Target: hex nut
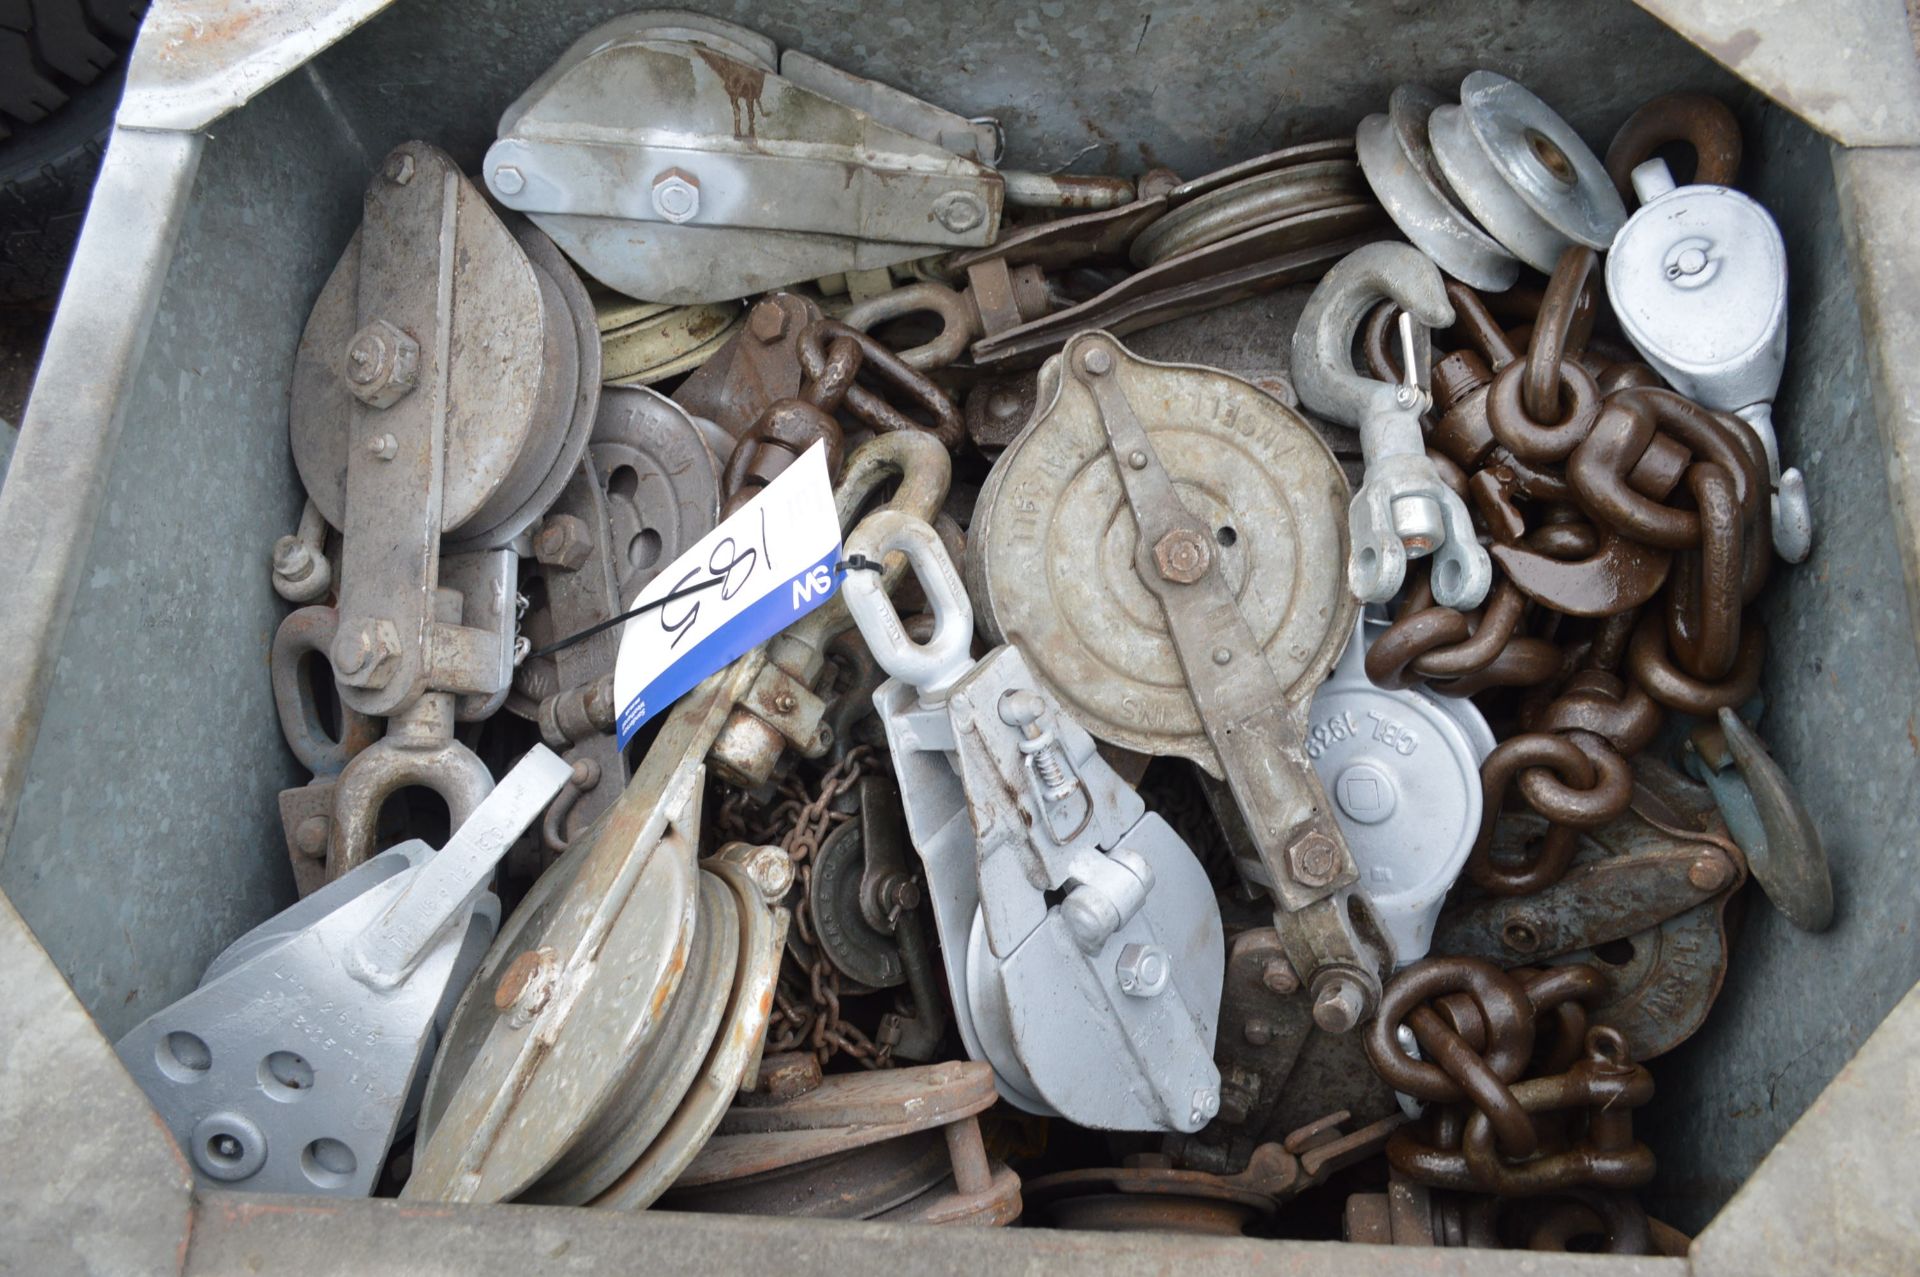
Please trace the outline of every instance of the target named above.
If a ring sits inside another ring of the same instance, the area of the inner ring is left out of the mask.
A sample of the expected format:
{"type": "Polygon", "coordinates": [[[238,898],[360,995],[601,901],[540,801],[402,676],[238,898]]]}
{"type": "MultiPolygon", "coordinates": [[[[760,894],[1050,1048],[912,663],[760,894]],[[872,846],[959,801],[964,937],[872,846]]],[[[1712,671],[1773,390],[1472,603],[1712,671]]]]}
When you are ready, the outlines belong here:
{"type": "Polygon", "coordinates": [[[1288,869],[1297,882],[1306,887],[1321,887],[1330,884],[1338,873],[1340,858],[1336,844],[1326,835],[1317,831],[1310,831],[1294,842],[1287,850],[1288,869]]]}
{"type": "Polygon", "coordinates": [[[775,1101],[792,1099],[818,1088],[823,1082],[822,1071],[816,1057],[809,1052],[790,1052],[767,1055],[762,1060],[754,1093],[775,1101]]]}
{"type": "Polygon", "coordinates": [[[1267,960],[1262,970],[1262,983],[1272,992],[1283,995],[1290,995],[1298,991],[1300,982],[1291,965],[1285,957],[1276,955],[1267,960]]]}
{"type": "Polygon", "coordinates": [[[584,565],[592,553],[593,541],[591,532],[583,520],[571,514],[550,514],[544,521],[533,542],[535,559],[542,565],[574,572],[584,565]]]}
{"type": "Polygon", "coordinates": [[[662,219],[675,224],[687,223],[698,215],[700,207],[700,191],[698,179],[691,174],[678,168],[669,168],[655,177],[651,191],[652,208],[662,219]]]}
{"type": "Polygon", "coordinates": [[[397,402],[414,388],[418,375],[419,347],[414,338],[383,319],[375,319],[358,331],[349,344],[346,357],[345,378],[352,393],[371,408],[384,409],[397,402]]]}
{"type": "Polygon", "coordinates": [[[390,620],[377,619],[363,623],[353,630],[342,629],[336,636],[330,655],[336,675],[342,683],[356,687],[374,689],[384,687],[392,677],[400,652],[398,630],[390,620]]]}
{"type": "Polygon", "coordinates": [[[1335,972],[1315,981],[1314,1021],[1319,1028],[1329,1033],[1341,1034],[1356,1028],[1368,1012],[1366,991],[1350,976],[1335,972]]]}
{"type": "Polygon", "coordinates": [[[1272,1022],[1263,1018],[1255,1017],[1246,1021],[1243,1027],[1243,1037],[1248,1045],[1259,1048],[1269,1045],[1276,1037],[1276,1027],[1272,1022]]]}
{"type": "Polygon", "coordinates": [[[1132,997],[1148,998],[1157,996],[1163,992],[1171,976],[1171,959],[1168,951],[1159,945],[1133,943],[1123,946],[1116,965],[1116,975],[1121,991],[1132,997]]]}
{"type": "Polygon", "coordinates": [[[723,846],[717,854],[717,858],[736,865],[743,869],[764,901],[770,905],[783,899],[792,887],[795,877],[793,862],[783,849],[774,845],[761,845],[738,841],[723,846]]]}
{"type": "Polygon", "coordinates": [[[1181,584],[1191,584],[1203,578],[1211,565],[1212,555],[1209,541],[1193,529],[1177,528],[1163,535],[1154,547],[1154,559],[1160,575],[1166,580],[1181,584]]]}
{"type": "Polygon", "coordinates": [[[517,167],[510,165],[501,165],[493,171],[491,184],[494,190],[501,195],[510,196],[520,193],[525,188],[525,177],[517,167]]]}
{"type": "Polygon", "coordinates": [[[384,176],[392,183],[403,186],[409,184],[415,172],[415,162],[412,155],[403,151],[390,156],[383,170],[384,176]]]}

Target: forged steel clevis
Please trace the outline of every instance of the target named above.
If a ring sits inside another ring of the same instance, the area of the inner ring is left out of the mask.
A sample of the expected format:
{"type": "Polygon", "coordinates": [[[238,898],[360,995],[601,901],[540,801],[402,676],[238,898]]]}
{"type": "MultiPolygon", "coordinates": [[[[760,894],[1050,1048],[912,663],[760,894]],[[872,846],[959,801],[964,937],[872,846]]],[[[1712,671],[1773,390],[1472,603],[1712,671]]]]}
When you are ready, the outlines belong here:
{"type": "Polygon", "coordinates": [[[903,552],[934,609],[933,637],[914,643],[874,573],[851,572],[844,588],[850,608],[878,664],[893,676],[873,695],[899,773],[910,835],[924,863],[958,1023],[970,1055],[993,1065],[1001,1094],[1019,1107],[1097,1129],[1193,1131],[1219,1110],[1219,1076],[1212,1057],[1224,959],[1222,929],[1206,873],[1183,841],[1100,756],[1091,737],[1039,688],[1018,648],[1002,645],[976,663],[969,654],[974,622],[963,584],[936,532],[924,520],[884,513],[870,517],[846,544],[854,562],[903,552]]]}

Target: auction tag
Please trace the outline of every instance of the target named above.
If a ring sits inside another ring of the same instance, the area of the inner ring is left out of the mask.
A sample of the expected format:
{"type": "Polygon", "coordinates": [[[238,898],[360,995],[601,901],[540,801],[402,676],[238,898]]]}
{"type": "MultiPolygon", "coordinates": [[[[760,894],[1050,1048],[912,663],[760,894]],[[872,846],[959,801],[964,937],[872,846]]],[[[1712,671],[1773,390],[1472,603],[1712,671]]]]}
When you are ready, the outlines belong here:
{"type": "Polygon", "coordinates": [[[643,724],[713,673],[828,601],[838,589],[841,535],[823,444],[817,443],[742,508],[679,557],[644,588],[629,608],[669,600],[624,623],[614,676],[618,744],[623,749],[643,724]]]}

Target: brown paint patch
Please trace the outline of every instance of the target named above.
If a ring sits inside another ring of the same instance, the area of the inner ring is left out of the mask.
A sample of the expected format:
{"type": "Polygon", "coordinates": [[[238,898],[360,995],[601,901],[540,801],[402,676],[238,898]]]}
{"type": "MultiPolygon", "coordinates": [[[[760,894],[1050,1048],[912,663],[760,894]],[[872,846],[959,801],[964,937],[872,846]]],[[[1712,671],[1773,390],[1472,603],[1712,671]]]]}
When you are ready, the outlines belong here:
{"type": "Polygon", "coordinates": [[[732,111],[735,138],[753,137],[756,131],[756,115],[764,90],[766,73],[761,69],[738,61],[703,46],[694,45],[693,49],[720,80],[729,98],[732,111]]]}

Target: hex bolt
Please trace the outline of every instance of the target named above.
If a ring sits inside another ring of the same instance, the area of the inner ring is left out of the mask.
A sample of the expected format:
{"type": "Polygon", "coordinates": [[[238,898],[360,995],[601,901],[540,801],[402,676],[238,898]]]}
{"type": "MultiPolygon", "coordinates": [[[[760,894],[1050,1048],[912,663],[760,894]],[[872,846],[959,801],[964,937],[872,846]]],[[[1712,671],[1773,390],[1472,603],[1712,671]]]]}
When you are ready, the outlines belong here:
{"type": "Polygon", "coordinates": [[[419,346],[413,337],[383,319],[375,319],[359,330],[352,339],[347,350],[345,376],[352,394],[371,407],[384,409],[397,402],[414,388],[418,374],[419,346]]]}
{"type": "Polygon", "coordinates": [[[767,299],[756,304],[749,313],[748,330],[760,343],[770,345],[778,341],[785,335],[788,325],[788,317],[785,310],[775,300],[767,299]]]}
{"type": "Polygon", "coordinates": [[[771,905],[783,899],[792,887],[795,879],[794,865],[788,854],[779,846],[734,842],[720,849],[717,857],[742,867],[764,901],[771,905]]]}
{"type": "Polygon", "coordinates": [[[1315,1000],[1313,1015],[1316,1025],[1326,1032],[1338,1034],[1349,1032],[1361,1022],[1367,1012],[1367,998],[1364,990],[1352,977],[1342,973],[1335,972],[1324,975],[1315,981],[1315,1000]]]}
{"type": "Polygon", "coordinates": [[[1289,871],[1297,882],[1309,888],[1327,886],[1334,880],[1338,872],[1340,860],[1336,844],[1326,835],[1317,831],[1309,831],[1287,848],[1287,858],[1289,871]]]}
{"type": "Polygon", "coordinates": [[[986,207],[979,197],[969,193],[956,191],[945,194],[936,199],[932,209],[934,217],[948,231],[955,234],[964,234],[982,225],[986,218],[986,207]]]}
{"type": "Polygon", "coordinates": [[[398,440],[392,433],[381,433],[369,438],[366,445],[368,453],[378,460],[385,461],[392,461],[397,454],[398,440]]]}
{"type": "Polygon", "coordinates": [[[1170,978],[1171,970],[1170,954],[1160,945],[1132,943],[1123,946],[1116,965],[1116,976],[1121,991],[1130,996],[1140,998],[1156,997],[1163,992],[1170,978]]]}
{"type": "Polygon", "coordinates": [[[403,186],[411,182],[415,169],[415,163],[411,154],[401,152],[390,156],[383,170],[384,176],[393,184],[403,186]]]}
{"type": "Polygon", "coordinates": [[[1300,983],[1297,975],[1285,957],[1276,955],[1267,960],[1262,970],[1261,977],[1263,984],[1272,992],[1282,995],[1290,995],[1299,989],[1300,983]]]}
{"type": "MultiPolygon", "coordinates": [[[[1086,349],[1081,358],[1081,364],[1084,371],[1093,376],[1103,376],[1111,371],[1113,364],[1111,353],[1103,347],[1095,345],[1086,349]]],[[[1136,452],[1130,459],[1136,469],[1144,468],[1145,459],[1143,454],[1136,452]]]]}
{"type": "Polygon", "coordinates": [[[1162,536],[1152,549],[1155,562],[1161,578],[1179,584],[1191,584],[1204,578],[1212,563],[1212,547],[1209,539],[1190,528],[1175,528],[1162,536]]]}
{"type": "Polygon", "coordinates": [[[586,563],[593,550],[592,534],[585,521],[574,515],[561,513],[548,515],[533,542],[535,559],[541,564],[567,571],[576,571],[586,563]]]}
{"type": "Polygon", "coordinates": [[[1273,1041],[1276,1035],[1276,1027],[1271,1021],[1257,1017],[1248,1020],[1243,1027],[1243,1036],[1248,1045],[1256,1047],[1265,1047],[1273,1041]]]}
{"type": "Polygon", "coordinates": [[[302,854],[314,860],[324,857],[330,835],[331,821],[327,815],[314,814],[301,821],[294,831],[294,844],[302,854]]]}
{"type": "Polygon", "coordinates": [[[1715,856],[1702,856],[1689,867],[1687,876],[1690,885],[1699,891],[1706,893],[1715,892],[1726,886],[1733,876],[1731,865],[1723,859],[1715,856]]]}
{"type": "Polygon", "coordinates": [[[518,168],[510,165],[502,165],[494,170],[492,185],[495,191],[502,195],[509,196],[519,194],[525,188],[525,177],[518,168]]]}
{"type": "Polygon", "coordinates": [[[794,695],[789,691],[782,691],[774,696],[771,707],[778,714],[785,715],[793,713],[797,709],[798,703],[794,695]]]}
{"type": "Polygon", "coordinates": [[[668,168],[655,177],[651,190],[652,209],[663,219],[673,224],[681,224],[696,218],[700,209],[700,188],[698,179],[680,168],[668,168]]]}

